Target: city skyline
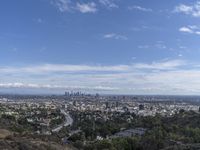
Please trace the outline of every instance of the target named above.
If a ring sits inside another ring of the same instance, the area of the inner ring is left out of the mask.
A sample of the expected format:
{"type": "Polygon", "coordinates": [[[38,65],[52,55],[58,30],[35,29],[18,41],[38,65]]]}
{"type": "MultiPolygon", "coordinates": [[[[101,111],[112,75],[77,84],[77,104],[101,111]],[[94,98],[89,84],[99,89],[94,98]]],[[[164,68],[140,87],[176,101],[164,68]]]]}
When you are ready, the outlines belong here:
{"type": "Polygon", "coordinates": [[[39,93],[60,94],[67,90],[76,90],[87,91],[92,93],[117,94],[140,94],[144,95],[149,94],[178,95],[199,95],[200,87],[200,49],[198,45],[200,37],[200,1],[194,0],[177,0],[165,1],[155,0],[151,1],[139,0],[135,1],[129,0],[125,1],[121,0],[35,0],[26,0],[14,1],[9,0],[1,2],[0,8],[0,16],[1,20],[0,31],[0,93],[39,93]]]}

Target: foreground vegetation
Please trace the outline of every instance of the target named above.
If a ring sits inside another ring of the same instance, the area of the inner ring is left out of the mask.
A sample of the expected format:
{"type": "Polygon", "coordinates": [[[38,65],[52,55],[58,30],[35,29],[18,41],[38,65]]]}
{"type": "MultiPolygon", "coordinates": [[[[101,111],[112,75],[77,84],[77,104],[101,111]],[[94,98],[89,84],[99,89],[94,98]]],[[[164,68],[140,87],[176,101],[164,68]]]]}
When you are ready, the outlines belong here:
{"type": "Polygon", "coordinates": [[[188,112],[181,110],[179,113],[171,117],[164,117],[157,115],[154,117],[149,116],[147,117],[139,117],[129,113],[121,114],[121,116],[118,114],[116,118],[114,117],[110,120],[104,121],[100,119],[93,120],[92,118],[93,114],[88,113],[83,115],[78,114],[83,118],[78,126],[81,126],[82,132],[73,136],[70,139],[76,147],[80,149],[91,150],[95,149],[100,150],[104,149],[119,150],[157,150],[161,149],[165,150],[178,149],[200,149],[200,132],[200,114],[192,111],[188,112]],[[111,138],[110,135],[114,134],[123,128],[135,128],[137,127],[147,128],[147,132],[142,136],[127,137],[111,138]],[[104,137],[104,140],[97,140],[93,139],[98,135],[104,137]],[[89,115],[91,119],[87,119],[89,115]],[[86,143],[83,141],[87,141],[86,143]]]}
{"type": "Polygon", "coordinates": [[[2,134],[0,138],[0,149],[12,149],[14,145],[16,150],[19,149],[71,149],[94,150],[164,150],[184,150],[193,149],[195,150],[200,149],[200,113],[191,111],[187,112],[182,109],[180,112],[170,117],[164,117],[159,115],[143,117],[128,112],[124,113],[120,113],[100,114],[100,112],[70,112],[74,120],[73,126],[64,128],[58,133],[53,133],[49,135],[36,134],[33,125],[21,118],[15,118],[14,116],[6,115],[2,115],[0,119],[0,128],[4,130],[5,136],[2,134]],[[133,129],[138,127],[147,129],[146,130],[145,134],[141,136],[137,135],[126,137],[119,137],[113,138],[113,135],[122,130],[127,129],[133,129]],[[78,131],[73,134],[69,134],[73,131],[78,131]],[[77,148],[69,148],[70,145],[77,148]],[[101,139],[97,139],[97,137],[101,137],[101,139]],[[103,116],[106,116],[106,120],[103,116]]]}

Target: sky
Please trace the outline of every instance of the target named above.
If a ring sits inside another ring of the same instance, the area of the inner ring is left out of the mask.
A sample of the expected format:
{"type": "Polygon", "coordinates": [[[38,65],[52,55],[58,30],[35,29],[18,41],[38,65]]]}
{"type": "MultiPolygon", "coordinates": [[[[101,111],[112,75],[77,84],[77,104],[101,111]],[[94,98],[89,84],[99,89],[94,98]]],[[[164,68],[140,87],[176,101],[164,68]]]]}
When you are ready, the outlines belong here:
{"type": "Polygon", "coordinates": [[[11,0],[1,0],[0,6],[0,93],[43,94],[62,94],[66,91],[81,91],[89,93],[117,94],[162,95],[200,95],[200,5],[200,1],[194,0],[104,0],[19,0],[15,1],[11,0]]]}

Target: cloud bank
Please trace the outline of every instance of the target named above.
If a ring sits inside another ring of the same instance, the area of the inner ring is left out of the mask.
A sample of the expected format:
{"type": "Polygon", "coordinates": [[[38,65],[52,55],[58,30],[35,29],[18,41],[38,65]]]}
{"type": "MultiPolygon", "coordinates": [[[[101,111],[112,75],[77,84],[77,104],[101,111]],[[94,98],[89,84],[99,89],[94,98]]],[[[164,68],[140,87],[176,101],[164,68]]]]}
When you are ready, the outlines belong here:
{"type": "Polygon", "coordinates": [[[192,4],[181,4],[175,7],[174,12],[181,13],[186,15],[190,15],[194,17],[200,17],[200,1],[198,1],[192,4]]]}
{"type": "Polygon", "coordinates": [[[33,66],[24,66],[18,67],[4,66],[0,67],[0,89],[39,89],[43,91],[51,89],[53,93],[55,89],[56,90],[62,92],[66,90],[79,90],[86,91],[107,93],[134,94],[199,94],[200,86],[200,69],[198,64],[190,63],[184,60],[176,60],[168,60],[156,62],[148,63],[135,63],[127,65],[115,65],[111,66],[95,65],[79,65],[57,64],[45,64],[33,66]]]}
{"type": "Polygon", "coordinates": [[[119,7],[115,2],[114,0],[105,0],[89,1],[72,0],[50,0],[51,4],[55,7],[61,12],[72,12],[77,11],[81,13],[93,13],[97,12],[100,7],[102,7],[110,9],[118,8],[119,7]]]}

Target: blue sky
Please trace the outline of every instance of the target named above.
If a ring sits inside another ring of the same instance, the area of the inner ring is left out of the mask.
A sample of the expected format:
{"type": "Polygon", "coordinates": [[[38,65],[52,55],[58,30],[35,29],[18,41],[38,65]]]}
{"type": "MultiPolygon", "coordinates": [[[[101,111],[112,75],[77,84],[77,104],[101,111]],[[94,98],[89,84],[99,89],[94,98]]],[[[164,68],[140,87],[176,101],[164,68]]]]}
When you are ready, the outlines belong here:
{"type": "Polygon", "coordinates": [[[0,17],[1,21],[0,28],[0,92],[7,93],[62,93],[66,90],[79,90],[91,93],[96,92],[110,94],[178,94],[199,95],[200,87],[200,49],[199,45],[200,37],[200,1],[192,0],[170,0],[166,1],[156,0],[146,1],[148,0],[20,0],[16,1],[10,0],[2,0],[0,6],[0,17]]]}

